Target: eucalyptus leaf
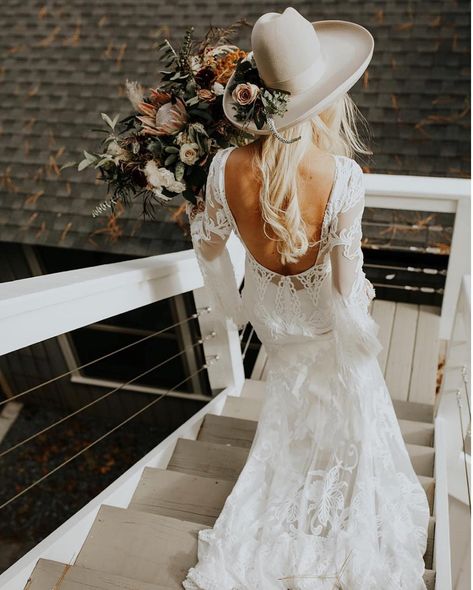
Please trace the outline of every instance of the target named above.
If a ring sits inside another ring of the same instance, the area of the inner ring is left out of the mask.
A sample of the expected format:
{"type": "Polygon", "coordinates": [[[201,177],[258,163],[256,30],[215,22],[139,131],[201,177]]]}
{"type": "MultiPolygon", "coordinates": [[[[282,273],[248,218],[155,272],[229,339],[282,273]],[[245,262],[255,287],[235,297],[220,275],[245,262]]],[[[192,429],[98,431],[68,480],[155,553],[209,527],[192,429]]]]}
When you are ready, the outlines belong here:
{"type": "Polygon", "coordinates": [[[101,115],[103,119],[112,129],[113,131],[114,127],[114,123],[111,119],[107,114],[102,112],[101,115]]]}
{"type": "Polygon", "coordinates": [[[60,166],[59,170],[61,171],[65,169],[76,165],[76,162],[74,161],[69,161],[60,166]]]}
{"type": "Polygon", "coordinates": [[[166,158],[164,162],[164,166],[166,167],[172,164],[177,161],[177,154],[171,154],[166,158]]]}
{"type": "Polygon", "coordinates": [[[83,170],[92,164],[92,162],[86,159],[83,159],[78,165],[78,171],[82,171],[83,170]]]}
{"type": "Polygon", "coordinates": [[[178,161],[175,168],[175,176],[176,180],[180,182],[183,179],[185,170],[185,165],[182,161],[178,161]]]}

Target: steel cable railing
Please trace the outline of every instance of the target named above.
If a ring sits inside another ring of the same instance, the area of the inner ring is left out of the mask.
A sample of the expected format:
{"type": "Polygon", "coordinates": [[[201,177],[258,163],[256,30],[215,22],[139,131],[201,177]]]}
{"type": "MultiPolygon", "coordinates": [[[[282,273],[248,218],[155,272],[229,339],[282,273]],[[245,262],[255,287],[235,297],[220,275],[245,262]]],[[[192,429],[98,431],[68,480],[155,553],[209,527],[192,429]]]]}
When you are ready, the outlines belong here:
{"type": "Polygon", "coordinates": [[[87,409],[109,397],[120,390],[152,372],[174,359],[184,354],[198,345],[214,337],[216,333],[213,332],[206,337],[198,340],[194,343],[182,349],[182,350],[147,370],[141,373],[125,383],[123,383],[67,415],[37,432],[22,440],[3,451],[0,451],[0,459],[20,447],[69,419],[77,415],[87,409]]]}
{"type": "Polygon", "coordinates": [[[205,363],[198,369],[192,373],[168,390],[157,397],[98,438],[58,465],[28,486],[1,504],[0,505],[0,510],[4,508],[29,491],[44,481],[88,450],[103,440],[117,430],[154,405],[164,397],[205,369],[210,365],[219,360],[219,355],[215,355],[209,362],[205,363]]]}
{"type": "Polygon", "coordinates": [[[462,407],[461,392],[460,388],[456,393],[457,404],[459,413],[459,418],[461,435],[462,439],[463,459],[464,463],[465,475],[467,490],[468,500],[470,512],[471,514],[471,501],[470,488],[468,468],[467,460],[466,445],[465,434],[463,424],[462,407]]]}
{"type": "Polygon", "coordinates": [[[56,381],[108,358],[159,335],[169,330],[189,322],[190,320],[198,318],[203,312],[208,313],[211,311],[211,307],[205,307],[184,319],[169,326],[146,336],[98,358],[83,364],[32,387],[18,394],[11,396],[4,400],[0,400],[0,407],[3,405],[22,397],[56,381]]]}
{"type": "Polygon", "coordinates": [[[242,353],[242,359],[244,360],[246,356],[247,351],[251,342],[251,339],[253,335],[254,331],[254,327],[252,326],[251,325],[251,329],[246,341],[245,346],[242,353]]]}

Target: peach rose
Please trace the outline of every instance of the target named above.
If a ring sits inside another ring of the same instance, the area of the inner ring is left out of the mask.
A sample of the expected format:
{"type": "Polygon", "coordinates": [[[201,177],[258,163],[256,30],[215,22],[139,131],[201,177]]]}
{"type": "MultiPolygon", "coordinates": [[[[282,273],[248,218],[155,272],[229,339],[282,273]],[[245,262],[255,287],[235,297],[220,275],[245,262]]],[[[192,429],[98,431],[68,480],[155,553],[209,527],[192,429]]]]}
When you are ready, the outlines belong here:
{"type": "Polygon", "coordinates": [[[241,83],[236,86],[232,93],[233,100],[242,106],[252,104],[255,100],[259,92],[259,88],[255,85],[250,83],[241,83]]]}

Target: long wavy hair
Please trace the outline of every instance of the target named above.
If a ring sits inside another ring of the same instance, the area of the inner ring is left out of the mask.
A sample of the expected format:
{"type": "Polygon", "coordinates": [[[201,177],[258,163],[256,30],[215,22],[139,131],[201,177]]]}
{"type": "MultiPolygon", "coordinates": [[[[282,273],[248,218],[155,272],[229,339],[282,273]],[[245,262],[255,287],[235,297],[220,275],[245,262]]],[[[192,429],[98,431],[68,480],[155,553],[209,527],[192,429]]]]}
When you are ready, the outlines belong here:
{"type": "Polygon", "coordinates": [[[308,248],[318,243],[309,241],[306,224],[301,215],[298,197],[298,167],[306,151],[312,144],[329,153],[353,157],[355,153],[372,154],[363,142],[357,128],[357,122],[361,121],[369,132],[367,122],[349,95],[345,93],[327,109],[311,118],[280,132],[284,138],[289,139],[301,136],[300,140],[287,145],[271,134],[263,137],[260,150],[254,159],[253,164],[261,180],[260,203],[265,235],[270,239],[277,241],[277,250],[280,254],[282,263],[294,263],[307,252],[308,248]]]}

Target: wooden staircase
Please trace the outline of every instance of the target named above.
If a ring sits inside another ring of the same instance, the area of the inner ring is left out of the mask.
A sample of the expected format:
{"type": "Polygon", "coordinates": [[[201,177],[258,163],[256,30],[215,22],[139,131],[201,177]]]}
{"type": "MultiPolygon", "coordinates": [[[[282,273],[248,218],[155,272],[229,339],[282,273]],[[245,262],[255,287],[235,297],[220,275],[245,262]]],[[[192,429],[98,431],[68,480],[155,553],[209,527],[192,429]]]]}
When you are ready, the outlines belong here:
{"type": "MultiPolygon", "coordinates": [[[[124,508],[102,505],[74,564],[66,564],[44,559],[39,560],[25,587],[29,590],[77,590],[87,588],[98,590],[182,590],[181,583],[187,572],[197,561],[197,534],[200,529],[213,526],[244,464],[255,433],[264,391],[264,381],[247,380],[241,397],[228,396],[221,415],[206,413],[196,440],[182,438],[178,440],[166,469],[145,468],[128,507],[124,508]]],[[[424,558],[426,569],[424,579],[429,590],[435,589],[435,572],[433,568],[433,556],[435,529],[434,498],[435,494],[433,405],[393,400],[394,406],[412,463],[429,500],[431,511],[427,548],[424,558]]]]}

